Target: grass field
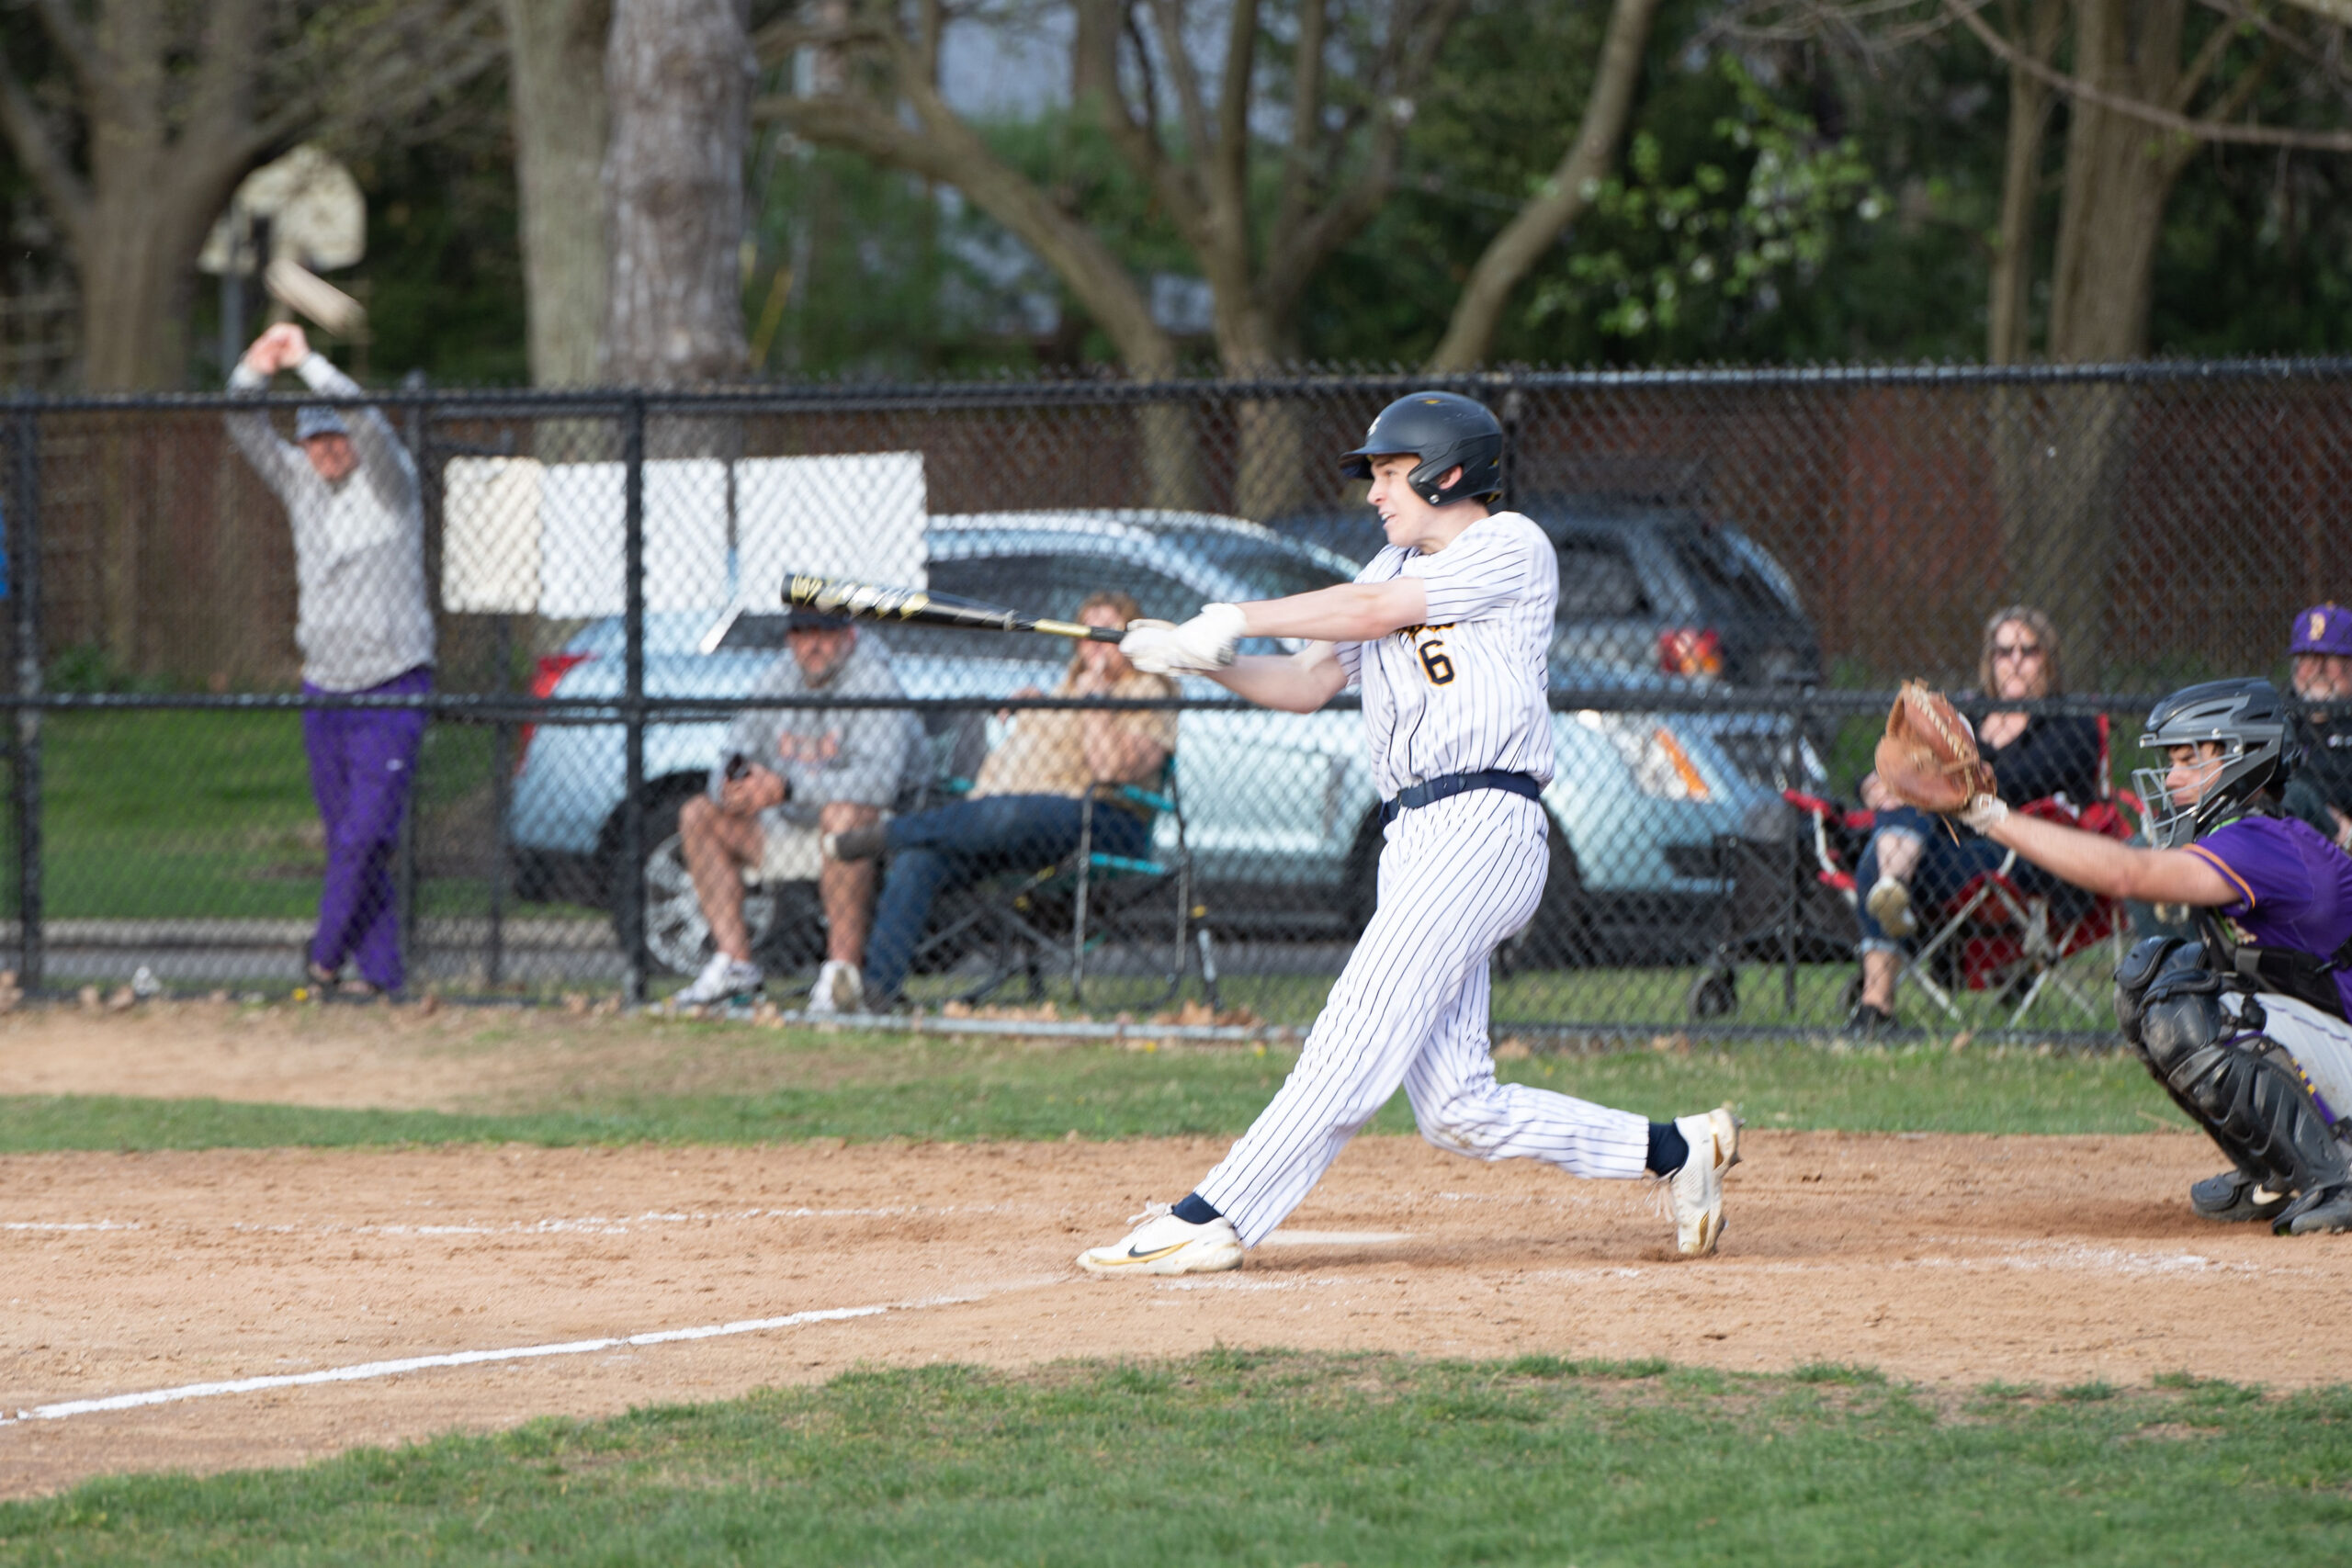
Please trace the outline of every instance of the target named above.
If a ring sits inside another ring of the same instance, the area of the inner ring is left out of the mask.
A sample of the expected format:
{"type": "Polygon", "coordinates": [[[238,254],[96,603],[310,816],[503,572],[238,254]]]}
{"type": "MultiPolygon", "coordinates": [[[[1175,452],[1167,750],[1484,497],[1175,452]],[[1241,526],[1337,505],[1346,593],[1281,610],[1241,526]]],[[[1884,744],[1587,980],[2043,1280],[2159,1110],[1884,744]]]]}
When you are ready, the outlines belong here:
{"type": "MultiPolygon", "coordinates": [[[[876,1034],[751,1032],[724,1024],[648,1024],[680,1038],[746,1038],[786,1057],[783,1075],[808,1087],[689,1095],[565,1089],[488,1115],[78,1096],[0,1098],[0,1152],[75,1148],[128,1149],[508,1141],[561,1145],[644,1141],[736,1144],[801,1138],[970,1140],[1238,1134],[1263,1105],[1295,1058],[1284,1050],[1165,1049],[876,1034]]],[[[1952,1050],[1920,1046],[1835,1053],[1809,1045],[1761,1044],[1710,1049],[1540,1056],[1500,1063],[1500,1076],[1663,1117],[1730,1100],[1758,1127],[1869,1131],[2117,1133],[2187,1124],[2134,1059],[2120,1055],[2045,1055],[2021,1048],[1952,1050]]],[[[1374,1120],[1374,1133],[1411,1133],[1410,1112],[1400,1094],[1374,1120]]]]}
{"type": "MultiPolygon", "coordinates": [[[[43,728],[44,887],[51,918],[306,918],[315,912],[325,852],[309,783],[299,715],[289,714],[167,711],[54,714],[43,728]]],[[[418,769],[426,822],[485,784],[492,732],[477,727],[441,724],[429,727],[418,769]]],[[[425,885],[429,909],[470,908],[481,902],[481,889],[460,879],[436,878],[425,885]]]]}
{"type": "Polygon", "coordinates": [[[1383,1357],[1215,1353],[1134,1365],[1055,1365],[1014,1376],[949,1368],[845,1375],[824,1386],[590,1423],[543,1421],[495,1438],[449,1438],[397,1451],[362,1450],[304,1470],[98,1481],[46,1502],[0,1506],[0,1563],[288,1563],[323,1562],[1230,1563],[2165,1563],[2340,1561],[2352,1534],[2352,1389],[2281,1397],[2179,1375],[2153,1389],[1990,1387],[1939,1402],[1858,1369],[1824,1365],[1769,1377],[1534,1359],[1469,1364],[1383,1357]]]}

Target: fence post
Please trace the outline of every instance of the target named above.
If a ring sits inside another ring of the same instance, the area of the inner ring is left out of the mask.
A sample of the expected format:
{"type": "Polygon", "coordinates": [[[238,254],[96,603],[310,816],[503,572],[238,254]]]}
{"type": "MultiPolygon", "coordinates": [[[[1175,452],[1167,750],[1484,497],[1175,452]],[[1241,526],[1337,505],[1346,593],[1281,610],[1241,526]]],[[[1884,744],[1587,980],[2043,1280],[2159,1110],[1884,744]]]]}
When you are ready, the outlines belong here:
{"type": "MultiPolygon", "coordinates": [[[[487,985],[493,990],[502,986],[504,963],[504,925],[513,844],[512,818],[516,728],[503,711],[492,728],[491,753],[493,843],[490,881],[485,973],[487,985]]],[[[502,702],[513,696],[514,615],[502,613],[493,617],[494,692],[502,702]]]]}
{"type": "Polygon", "coordinates": [[[644,894],[645,831],[644,554],[645,537],[643,502],[646,412],[643,393],[632,392],[623,411],[623,457],[625,474],[625,677],[624,716],[626,767],[619,871],[626,999],[634,1006],[646,1000],[649,962],[646,942],[644,894]]]}
{"type": "Polygon", "coordinates": [[[15,460],[8,513],[9,590],[14,598],[17,694],[25,702],[15,712],[15,763],[12,789],[18,863],[19,986],[29,994],[42,987],[44,959],[41,810],[41,710],[30,702],[41,694],[43,682],[40,626],[39,418],[30,405],[20,402],[15,416],[12,444],[15,460]]]}

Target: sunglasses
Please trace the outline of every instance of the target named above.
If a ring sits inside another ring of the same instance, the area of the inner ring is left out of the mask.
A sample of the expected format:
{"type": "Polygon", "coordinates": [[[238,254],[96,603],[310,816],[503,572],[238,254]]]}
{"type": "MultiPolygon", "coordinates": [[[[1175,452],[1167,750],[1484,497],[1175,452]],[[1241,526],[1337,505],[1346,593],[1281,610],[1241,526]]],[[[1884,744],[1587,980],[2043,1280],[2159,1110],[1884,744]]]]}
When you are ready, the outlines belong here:
{"type": "Polygon", "coordinates": [[[1995,660],[2024,660],[2042,657],[2043,650],[2038,643],[2015,644],[2009,643],[1996,643],[1992,649],[1995,660]]]}

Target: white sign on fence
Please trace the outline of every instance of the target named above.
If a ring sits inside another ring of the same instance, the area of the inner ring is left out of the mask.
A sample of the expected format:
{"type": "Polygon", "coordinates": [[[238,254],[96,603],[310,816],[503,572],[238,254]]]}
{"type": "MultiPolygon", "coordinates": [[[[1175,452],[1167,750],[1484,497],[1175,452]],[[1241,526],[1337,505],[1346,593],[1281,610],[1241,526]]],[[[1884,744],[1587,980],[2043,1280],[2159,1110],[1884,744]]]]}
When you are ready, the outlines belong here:
{"type": "MultiPolygon", "coordinates": [[[[655,459],[644,465],[646,598],[649,611],[712,611],[735,604],[772,609],[787,571],[815,571],[909,586],[924,586],[926,495],[921,454],[891,453],[743,459],[731,465],[718,458],[655,459]]],[[[443,601],[449,612],[528,614],[574,619],[619,615],[625,610],[626,469],[620,462],[546,464],[526,457],[458,457],[447,462],[444,475],[443,601]]]]}

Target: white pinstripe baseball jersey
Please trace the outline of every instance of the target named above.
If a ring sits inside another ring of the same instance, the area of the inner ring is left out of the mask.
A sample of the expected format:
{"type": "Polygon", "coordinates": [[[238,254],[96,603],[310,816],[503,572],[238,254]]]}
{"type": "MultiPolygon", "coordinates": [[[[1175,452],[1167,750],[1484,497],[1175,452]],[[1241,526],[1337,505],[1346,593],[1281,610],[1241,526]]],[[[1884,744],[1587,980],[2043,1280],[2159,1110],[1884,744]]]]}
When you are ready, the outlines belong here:
{"type": "MultiPolygon", "coordinates": [[[[1402,812],[1385,830],[1375,910],[1281,1090],[1195,1191],[1231,1222],[1243,1246],[1252,1247],[1291,1213],[1349,1140],[1402,1085],[1425,1138],[1441,1148],[1481,1159],[1535,1157],[1586,1178],[1632,1179],[1643,1174],[1648,1145],[1647,1118],[1528,1086],[1498,1084],[1489,1051],[1490,955],[1534,915],[1549,872],[1549,815],[1539,801],[1482,789],[1402,812]]],[[[1426,624],[1371,643],[1334,645],[1363,693],[1364,720],[1381,795],[1445,773],[1506,769],[1548,779],[1554,770],[1545,675],[1558,587],[1556,558],[1547,538],[1526,517],[1506,512],[1478,521],[1430,556],[1387,547],[1367,566],[1359,581],[1421,576],[1430,599],[1426,624]]]]}
{"type": "Polygon", "coordinates": [[[1519,513],[1500,513],[1474,524],[1441,550],[1428,555],[1389,545],[1363,568],[1357,581],[1385,581],[1407,576],[1421,579],[1429,600],[1425,622],[1371,643],[1335,644],[1335,653],[1352,682],[1359,684],[1376,788],[1384,799],[1426,779],[1459,773],[1500,769],[1551,779],[1554,748],[1545,682],[1558,589],[1557,554],[1539,527],[1519,513]]]}

